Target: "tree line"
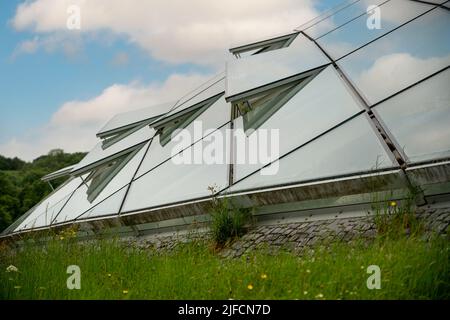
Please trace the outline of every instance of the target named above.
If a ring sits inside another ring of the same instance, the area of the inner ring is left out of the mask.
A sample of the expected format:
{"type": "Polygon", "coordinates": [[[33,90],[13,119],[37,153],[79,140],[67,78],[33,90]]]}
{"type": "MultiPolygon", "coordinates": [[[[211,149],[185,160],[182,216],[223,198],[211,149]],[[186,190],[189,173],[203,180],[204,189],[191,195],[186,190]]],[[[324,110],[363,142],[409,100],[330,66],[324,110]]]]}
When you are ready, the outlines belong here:
{"type": "MultiPolygon", "coordinates": [[[[50,185],[40,179],[45,175],[58,170],[62,168],[79,162],[86,154],[81,152],[73,153],[66,153],[60,149],[51,150],[47,155],[40,156],[31,162],[24,161],[16,157],[12,158],[8,158],[0,155],[0,231],[3,230],[47,195],[52,192],[50,185]]],[[[64,182],[68,177],[63,177],[52,181],[52,185],[55,189],[64,182]]]]}

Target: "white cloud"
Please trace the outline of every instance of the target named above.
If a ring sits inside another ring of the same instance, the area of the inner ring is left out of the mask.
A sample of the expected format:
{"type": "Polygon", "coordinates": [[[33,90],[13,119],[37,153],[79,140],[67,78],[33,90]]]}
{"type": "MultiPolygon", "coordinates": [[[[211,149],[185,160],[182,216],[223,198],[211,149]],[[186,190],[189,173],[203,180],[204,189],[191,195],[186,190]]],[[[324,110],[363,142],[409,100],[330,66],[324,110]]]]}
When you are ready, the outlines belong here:
{"type": "Polygon", "coordinates": [[[370,101],[375,102],[380,100],[394,93],[448,65],[450,61],[450,56],[440,57],[435,57],[423,58],[415,57],[408,53],[394,53],[379,57],[368,69],[361,70],[357,77],[356,85],[366,94],[370,101]]]}
{"type": "Polygon", "coordinates": [[[82,40],[79,34],[77,35],[74,34],[70,36],[63,32],[57,32],[52,34],[43,36],[34,36],[33,39],[25,40],[19,43],[10,57],[13,59],[17,58],[20,54],[32,54],[39,50],[43,50],[48,53],[52,53],[58,51],[62,51],[66,57],[72,58],[77,56],[82,49],[82,40]]]}
{"type": "MultiPolygon", "coordinates": [[[[36,34],[34,38],[19,44],[13,55],[31,53],[41,50],[52,52],[61,50],[68,56],[74,55],[81,50],[83,41],[91,40],[107,44],[118,36],[146,50],[151,56],[162,61],[172,63],[196,63],[201,65],[214,66],[216,70],[223,67],[227,49],[231,46],[290,32],[295,27],[317,15],[312,4],[314,0],[246,0],[211,1],[201,0],[154,0],[150,1],[134,0],[36,0],[25,2],[19,5],[10,24],[18,31],[30,31],[36,34]],[[81,10],[81,30],[72,31],[67,29],[67,8],[71,5],[79,5],[81,10]]],[[[54,148],[62,148],[69,152],[90,150],[96,142],[95,133],[113,116],[118,113],[173,100],[205,81],[207,77],[199,75],[172,75],[163,84],[154,83],[147,85],[132,83],[126,85],[114,84],[107,88],[98,96],[86,101],[70,101],[63,104],[52,116],[48,123],[27,133],[0,144],[0,153],[9,156],[18,156],[28,160],[45,153],[54,148]]],[[[124,63],[127,59],[123,55],[114,57],[112,63],[124,63]]]]}
{"type": "Polygon", "coordinates": [[[32,38],[34,39],[26,40],[24,41],[19,44],[14,51],[13,56],[14,57],[15,57],[21,54],[31,54],[37,51],[37,50],[39,46],[39,38],[37,37],[32,38]]]}
{"type": "Polygon", "coordinates": [[[66,21],[69,15],[66,11],[69,5],[79,5],[81,10],[81,30],[73,32],[86,34],[107,31],[126,38],[149,52],[154,58],[174,63],[189,62],[212,65],[222,64],[227,49],[230,45],[267,37],[277,34],[290,32],[295,27],[317,15],[317,12],[313,9],[312,0],[268,0],[264,1],[254,0],[242,1],[238,0],[218,1],[194,0],[174,0],[170,1],[160,0],[149,1],[133,0],[64,0],[38,0],[20,4],[11,23],[16,30],[30,30],[43,34],[59,32],[72,33],[66,27],[66,21]]]}
{"type": "Polygon", "coordinates": [[[195,74],[191,75],[182,75],[174,74],[163,83],[152,83],[148,85],[143,85],[139,83],[132,83],[125,85],[115,84],[107,88],[100,95],[85,101],[70,101],[63,104],[52,116],[48,123],[41,127],[33,129],[21,136],[12,139],[0,145],[0,154],[11,157],[16,156],[26,160],[31,160],[55,148],[63,148],[66,152],[89,151],[98,140],[95,135],[108,120],[118,113],[152,106],[161,103],[175,100],[207,80],[209,76],[195,74]]]}

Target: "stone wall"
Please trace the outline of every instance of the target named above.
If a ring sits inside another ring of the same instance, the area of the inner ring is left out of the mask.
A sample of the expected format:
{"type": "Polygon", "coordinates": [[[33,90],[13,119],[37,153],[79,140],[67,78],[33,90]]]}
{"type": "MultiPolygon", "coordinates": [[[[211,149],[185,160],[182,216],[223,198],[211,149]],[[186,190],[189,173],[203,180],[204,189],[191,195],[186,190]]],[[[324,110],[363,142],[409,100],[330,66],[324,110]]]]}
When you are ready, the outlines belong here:
{"type": "MultiPolygon", "coordinates": [[[[300,251],[323,240],[330,241],[350,241],[356,238],[374,238],[377,233],[373,215],[364,217],[329,219],[295,223],[266,225],[255,226],[247,233],[220,253],[225,257],[238,257],[250,250],[262,247],[273,249],[283,248],[295,251],[300,251]]],[[[195,239],[207,240],[209,236],[207,229],[199,229],[191,232],[147,235],[132,239],[131,242],[139,247],[161,249],[171,249],[179,243],[191,241],[195,239]]],[[[425,207],[418,209],[416,215],[422,221],[425,228],[425,236],[434,233],[445,234],[450,224],[450,207],[440,208],[425,207]]]]}

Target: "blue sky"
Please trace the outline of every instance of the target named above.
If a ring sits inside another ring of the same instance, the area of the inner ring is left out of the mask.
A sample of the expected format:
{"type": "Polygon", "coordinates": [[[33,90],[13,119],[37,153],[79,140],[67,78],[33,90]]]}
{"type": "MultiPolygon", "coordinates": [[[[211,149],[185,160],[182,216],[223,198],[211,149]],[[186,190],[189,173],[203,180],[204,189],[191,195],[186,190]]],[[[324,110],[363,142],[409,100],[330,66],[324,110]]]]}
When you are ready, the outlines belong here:
{"type": "MultiPolygon", "coordinates": [[[[165,97],[170,87],[178,94],[206,79],[224,67],[224,55],[230,43],[240,42],[269,35],[291,30],[319,12],[335,5],[341,1],[305,1],[298,6],[298,12],[292,9],[296,1],[285,0],[275,3],[261,4],[260,22],[257,17],[237,16],[233,8],[228,8],[231,18],[220,21],[213,17],[205,22],[205,30],[217,30],[217,41],[202,35],[197,26],[215,7],[207,8],[209,2],[197,2],[205,11],[204,15],[194,13],[199,11],[193,2],[193,14],[183,10],[172,12],[168,25],[152,24],[152,19],[159,19],[159,11],[162,19],[168,11],[164,4],[153,4],[151,8],[162,8],[142,18],[142,28],[139,24],[139,17],[119,17],[118,26],[114,20],[101,24],[88,15],[86,19],[87,29],[69,34],[52,21],[51,11],[64,0],[45,0],[27,1],[24,12],[18,13],[17,8],[23,1],[9,0],[0,2],[0,111],[0,152],[9,156],[17,155],[29,160],[53,147],[58,147],[59,140],[52,141],[51,134],[59,135],[58,129],[49,132],[47,127],[58,128],[57,121],[51,120],[55,113],[61,115],[61,109],[67,110],[73,101],[73,108],[89,108],[95,108],[95,99],[105,93],[104,100],[115,85],[122,85],[119,91],[130,95],[146,90],[155,95],[161,92],[165,97]],[[188,77],[186,88],[176,83],[183,79],[173,78],[175,75],[188,77]],[[29,50],[23,50],[25,42],[33,43],[34,47],[29,50]],[[228,21],[234,21],[236,30],[229,27],[228,21]],[[71,44],[72,51],[65,50],[67,43],[71,44]],[[178,31],[172,39],[171,28],[178,31]],[[176,25],[179,14],[180,25],[176,25]]],[[[77,127],[76,118],[71,132],[85,130],[84,134],[91,136],[116,111],[127,111],[127,106],[117,106],[109,113],[107,108],[103,118],[95,113],[95,120],[85,129],[86,120],[77,127]]],[[[92,137],[79,144],[69,141],[60,147],[70,151],[87,151],[96,140],[92,137]]],[[[121,9],[117,3],[111,6],[110,16],[116,16],[121,9]]],[[[83,12],[93,13],[97,9],[86,6],[83,12]]],[[[129,108],[145,107],[145,101],[129,108]]],[[[61,9],[62,20],[66,13],[61,9]]],[[[78,140],[75,133],[71,140],[78,140]]],[[[148,102],[160,102],[156,99],[148,102]]]]}
{"type": "Polygon", "coordinates": [[[0,109],[2,113],[0,125],[0,143],[30,128],[45,122],[54,111],[67,100],[80,99],[84,100],[95,96],[105,88],[113,83],[127,83],[133,80],[139,80],[144,82],[155,81],[162,81],[174,72],[186,73],[191,72],[208,73],[210,68],[189,63],[173,65],[153,59],[143,50],[119,38],[106,45],[92,40],[84,47],[77,57],[68,57],[61,52],[49,53],[42,51],[32,54],[20,54],[14,58],[14,51],[20,42],[34,37],[33,32],[18,32],[13,29],[8,21],[14,16],[16,8],[20,0],[2,1],[0,12],[0,19],[2,26],[0,30],[0,63],[1,67],[0,86],[0,109]],[[122,65],[115,65],[113,60],[117,54],[125,54],[129,56],[127,64],[122,65]]]}

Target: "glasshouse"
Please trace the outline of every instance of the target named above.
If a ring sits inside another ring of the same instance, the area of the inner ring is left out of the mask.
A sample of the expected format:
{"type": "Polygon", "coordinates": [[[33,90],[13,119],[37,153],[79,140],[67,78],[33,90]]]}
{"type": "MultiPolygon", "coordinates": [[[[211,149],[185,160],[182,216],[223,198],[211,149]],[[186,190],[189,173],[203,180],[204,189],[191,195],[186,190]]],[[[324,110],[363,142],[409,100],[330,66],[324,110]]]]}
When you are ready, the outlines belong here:
{"type": "Polygon", "coordinates": [[[209,221],[208,208],[215,199],[226,198],[236,206],[251,209],[257,223],[300,221],[329,217],[355,217],[367,215],[374,202],[388,199],[401,202],[415,192],[419,203],[439,203],[450,199],[450,2],[435,0],[373,0],[369,11],[364,1],[347,2],[284,34],[230,47],[223,71],[196,89],[167,103],[115,115],[97,132],[98,142],[80,163],[41,177],[45,181],[67,176],[67,181],[2,232],[2,237],[12,237],[30,233],[76,226],[81,237],[112,232],[123,236],[156,233],[177,232],[193,225],[205,226],[209,221]]]}

